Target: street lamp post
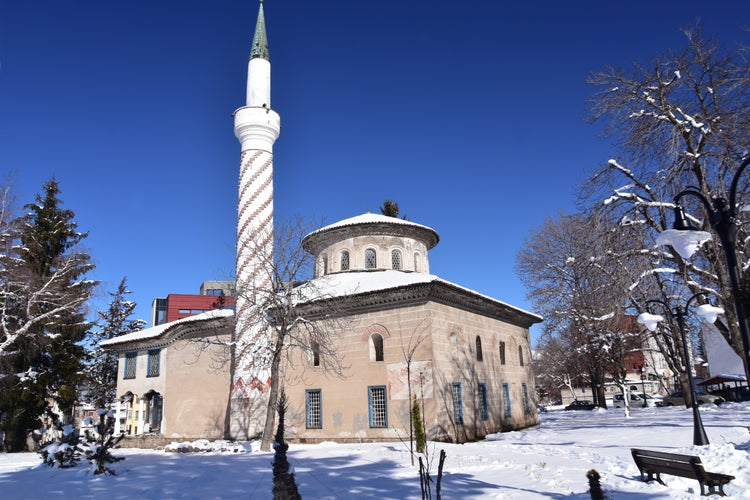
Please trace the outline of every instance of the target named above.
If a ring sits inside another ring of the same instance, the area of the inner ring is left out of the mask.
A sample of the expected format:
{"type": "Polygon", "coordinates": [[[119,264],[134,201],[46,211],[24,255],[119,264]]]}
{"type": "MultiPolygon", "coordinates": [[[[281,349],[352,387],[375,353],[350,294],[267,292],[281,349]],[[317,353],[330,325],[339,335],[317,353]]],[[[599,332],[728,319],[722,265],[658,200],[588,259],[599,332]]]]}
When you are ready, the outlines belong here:
{"type": "Polygon", "coordinates": [[[750,331],[740,295],[740,270],[736,254],[737,231],[739,223],[737,215],[737,188],[740,176],[750,162],[750,155],[743,160],[734,176],[730,187],[729,200],[719,197],[708,200],[697,188],[690,187],[677,194],[674,199],[675,222],[673,228],[662,233],[657,240],[658,244],[671,245],[684,259],[689,259],[702,243],[712,238],[710,233],[696,230],[686,218],[683,207],[679,203],[681,198],[689,195],[698,199],[707,211],[711,226],[718,235],[725,254],[730,284],[740,330],[746,381],[750,384],[750,331]]]}
{"type": "Polygon", "coordinates": [[[642,407],[647,407],[647,399],[645,387],[646,372],[645,365],[641,365],[639,368],[641,381],[642,385],[643,401],[642,407]]]}
{"type": "MultiPolygon", "coordinates": [[[[691,399],[692,404],[693,422],[694,431],[693,438],[693,444],[697,446],[709,445],[709,441],[704,429],[696,399],[690,359],[690,354],[688,349],[684,323],[691,304],[695,299],[708,294],[704,291],[691,296],[683,308],[677,307],[670,309],[669,305],[663,301],[654,299],[646,302],[648,310],[650,304],[661,304],[672,316],[676,318],[680,331],[683,350],[683,355],[691,399]]],[[[645,325],[652,332],[656,330],[657,323],[665,318],[661,316],[649,313],[643,313],[638,316],[638,322],[645,325]]],[[[710,306],[700,306],[701,308],[696,312],[708,321],[712,323],[716,320],[717,315],[723,312],[721,309],[710,306]]]]}

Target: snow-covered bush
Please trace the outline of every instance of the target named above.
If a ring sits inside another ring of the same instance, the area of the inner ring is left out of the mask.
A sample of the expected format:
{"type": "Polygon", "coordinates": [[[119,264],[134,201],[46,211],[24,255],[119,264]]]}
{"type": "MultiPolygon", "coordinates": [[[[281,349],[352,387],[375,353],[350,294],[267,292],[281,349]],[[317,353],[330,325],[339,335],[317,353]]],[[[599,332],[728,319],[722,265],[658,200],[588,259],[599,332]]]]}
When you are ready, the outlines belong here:
{"type": "Polygon", "coordinates": [[[115,417],[113,412],[102,409],[97,410],[100,419],[95,424],[88,418],[83,424],[90,427],[93,423],[93,429],[86,430],[84,434],[88,447],[86,451],[86,457],[93,467],[95,465],[94,475],[104,474],[115,475],[115,471],[106,465],[124,460],[124,457],[115,457],[111,452],[123,437],[123,434],[114,438],[114,429],[115,417]]]}
{"type": "Polygon", "coordinates": [[[40,430],[42,435],[53,441],[43,447],[39,452],[42,458],[43,463],[51,467],[57,466],[61,468],[66,468],[75,467],[85,452],[84,448],[80,444],[79,434],[73,426],[69,424],[62,424],[58,415],[51,411],[47,412],[51,422],[49,427],[40,430]]]}

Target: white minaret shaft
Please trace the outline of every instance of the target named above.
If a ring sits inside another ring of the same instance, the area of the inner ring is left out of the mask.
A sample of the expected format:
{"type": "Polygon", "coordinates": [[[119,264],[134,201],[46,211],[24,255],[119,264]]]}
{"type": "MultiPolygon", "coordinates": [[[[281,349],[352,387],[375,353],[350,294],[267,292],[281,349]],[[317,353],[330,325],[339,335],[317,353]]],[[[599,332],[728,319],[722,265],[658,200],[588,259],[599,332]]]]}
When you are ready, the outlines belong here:
{"type": "Polygon", "coordinates": [[[266,34],[263,4],[261,0],[248,67],[246,105],[234,112],[234,131],[241,144],[241,155],[239,183],[236,274],[237,286],[236,325],[236,336],[242,351],[250,355],[250,359],[240,359],[238,375],[242,375],[243,369],[254,363],[252,346],[261,340],[258,336],[263,334],[263,330],[253,327],[253,306],[260,299],[255,290],[269,290],[271,284],[273,253],[273,145],[280,132],[280,116],[270,108],[270,74],[271,68],[266,34]]]}

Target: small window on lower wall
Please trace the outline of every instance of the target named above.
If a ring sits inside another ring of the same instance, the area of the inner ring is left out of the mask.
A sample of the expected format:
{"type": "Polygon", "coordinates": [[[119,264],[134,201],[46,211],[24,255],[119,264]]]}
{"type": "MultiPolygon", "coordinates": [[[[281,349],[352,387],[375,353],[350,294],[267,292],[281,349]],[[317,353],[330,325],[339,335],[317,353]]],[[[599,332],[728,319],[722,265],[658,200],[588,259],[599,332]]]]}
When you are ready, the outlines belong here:
{"type": "Polygon", "coordinates": [[[310,429],[322,429],[322,406],[321,389],[311,389],[306,391],[306,427],[310,429]]]}
{"type": "Polygon", "coordinates": [[[478,404],[479,416],[481,420],[488,420],[488,415],[487,392],[487,388],[485,383],[478,383],[478,391],[477,395],[478,399],[478,404]]]}
{"type": "Polygon", "coordinates": [[[508,383],[503,383],[502,386],[503,391],[504,409],[504,416],[508,418],[512,416],[511,413],[511,403],[510,392],[508,383]]]}
{"type": "Polygon", "coordinates": [[[369,422],[371,428],[387,428],[388,424],[387,419],[387,409],[386,386],[370,386],[368,389],[368,400],[369,422]]]}
{"type": "Polygon", "coordinates": [[[526,383],[522,384],[522,391],[524,410],[525,415],[527,415],[531,414],[531,408],[528,391],[526,383]]]}
{"type": "Polygon", "coordinates": [[[461,383],[455,382],[451,385],[452,394],[453,410],[453,418],[454,424],[463,424],[462,392],[461,383]]]}

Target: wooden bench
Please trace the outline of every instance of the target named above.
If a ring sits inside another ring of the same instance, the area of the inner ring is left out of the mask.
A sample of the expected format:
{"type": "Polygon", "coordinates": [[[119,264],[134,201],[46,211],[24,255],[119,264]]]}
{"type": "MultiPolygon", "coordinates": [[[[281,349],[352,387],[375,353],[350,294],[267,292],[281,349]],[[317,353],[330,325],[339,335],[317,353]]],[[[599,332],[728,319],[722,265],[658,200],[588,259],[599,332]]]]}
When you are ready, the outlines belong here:
{"type": "Polygon", "coordinates": [[[724,496],[723,486],[736,477],[718,473],[707,472],[704,468],[699,457],[640,449],[631,449],[632,456],[640,472],[642,481],[649,482],[655,480],[662,484],[666,484],[661,480],[660,473],[695,479],[700,483],[701,495],[706,495],[705,486],[709,488],[708,495],[717,494],[724,496]]]}

